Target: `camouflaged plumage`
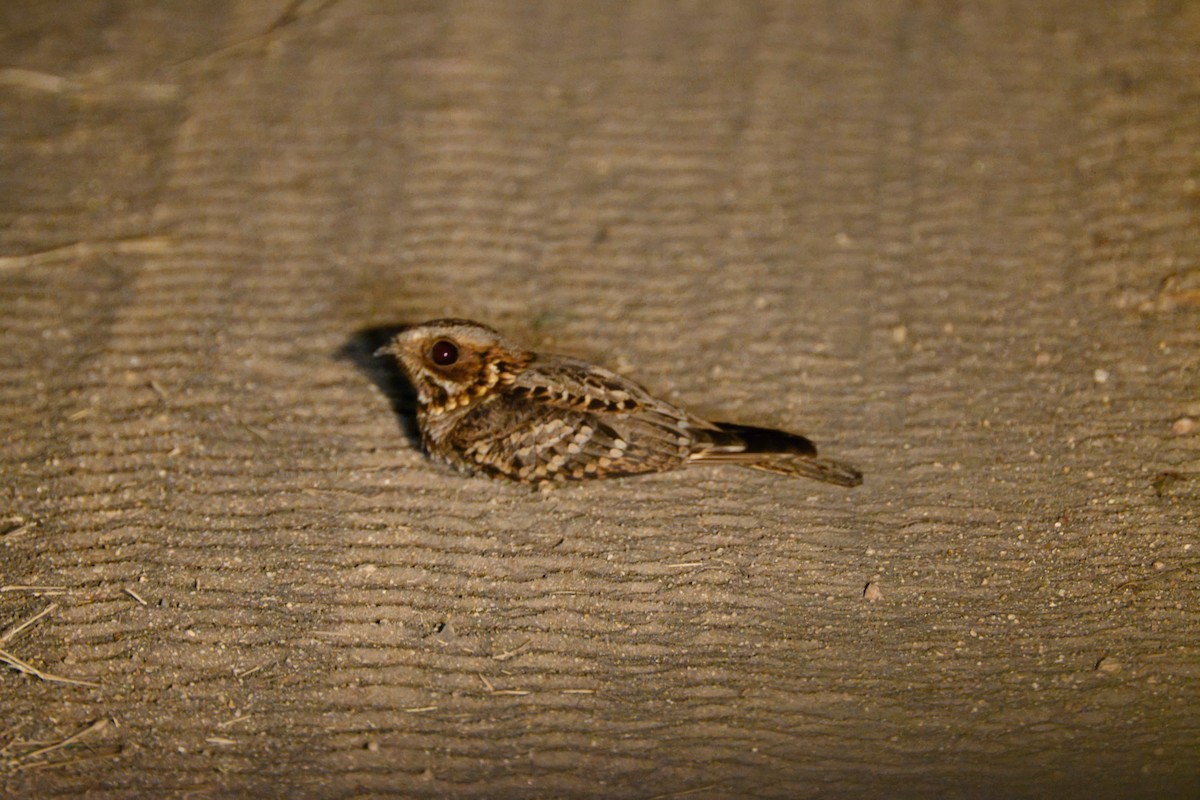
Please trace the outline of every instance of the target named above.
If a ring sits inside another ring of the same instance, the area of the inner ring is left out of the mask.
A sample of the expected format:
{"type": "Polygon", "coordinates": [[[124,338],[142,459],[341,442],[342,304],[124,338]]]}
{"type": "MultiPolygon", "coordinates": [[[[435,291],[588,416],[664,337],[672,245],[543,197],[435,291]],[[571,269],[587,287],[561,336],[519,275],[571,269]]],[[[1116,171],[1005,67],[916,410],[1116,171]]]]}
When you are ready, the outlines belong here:
{"type": "Polygon", "coordinates": [[[466,320],[442,319],[406,328],[376,354],[392,354],[418,393],[417,417],[424,447],[432,457],[465,473],[507,478],[530,484],[667,471],[696,463],[729,463],[786,475],[806,477],[844,486],[856,486],[862,482],[862,473],[848,464],[817,456],[816,447],[804,436],[770,429],[707,421],[652,396],[642,386],[605,368],[569,357],[537,354],[510,343],[490,327],[466,320]]]}

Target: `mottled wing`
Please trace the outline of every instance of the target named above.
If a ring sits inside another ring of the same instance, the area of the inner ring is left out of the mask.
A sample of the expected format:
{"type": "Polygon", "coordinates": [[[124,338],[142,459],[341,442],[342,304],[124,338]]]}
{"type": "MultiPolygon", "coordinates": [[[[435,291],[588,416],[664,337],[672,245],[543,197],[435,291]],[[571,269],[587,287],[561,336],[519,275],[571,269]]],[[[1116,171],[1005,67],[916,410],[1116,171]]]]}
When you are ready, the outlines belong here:
{"type": "Polygon", "coordinates": [[[531,365],[517,376],[509,391],[515,395],[562,408],[585,411],[616,413],[632,413],[648,408],[668,411],[681,418],[687,418],[687,414],[655,398],[644,388],[632,380],[599,366],[568,357],[548,355],[538,357],[531,365]]]}
{"type": "Polygon", "coordinates": [[[685,422],[672,415],[641,409],[637,413],[578,410],[517,392],[497,392],[469,412],[452,433],[451,449],[462,459],[460,465],[474,471],[533,483],[657,472],[680,467],[688,461],[693,440],[685,422]]]}

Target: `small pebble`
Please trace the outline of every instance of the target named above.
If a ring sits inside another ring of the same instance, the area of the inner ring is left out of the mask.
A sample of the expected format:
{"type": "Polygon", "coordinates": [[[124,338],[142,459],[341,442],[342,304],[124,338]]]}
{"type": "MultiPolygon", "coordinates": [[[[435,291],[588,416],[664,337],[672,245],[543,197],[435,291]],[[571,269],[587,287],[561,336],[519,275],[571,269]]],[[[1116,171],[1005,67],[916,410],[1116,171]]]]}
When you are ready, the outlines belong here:
{"type": "Polygon", "coordinates": [[[906,326],[902,325],[896,325],[891,331],[891,335],[892,341],[896,344],[902,344],[908,339],[908,330],[906,326]]]}
{"type": "Polygon", "coordinates": [[[1093,374],[1093,379],[1096,384],[1103,384],[1107,383],[1110,377],[1110,373],[1108,370],[1101,368],[1097,368],[1093,374]]]}
{"type": "Polygon", "coordinates": [[[1196,419],[1188,416],[1184,416],[1176,420],[1172,425],[1171,430],[1174,435],[1181,436],[1190,434],[1196,431],[1198,424],[1196,419]]]}
{"type": "Polygon", "coordinates": [[[871,581],[866,584],[863,594],[864,599],[870,602],[875,602],[882,599],[883,594],[877,581],[871,581]]]}
{"type": "Polygon", "coordinates": [[[1120,662],[1110,657],[1104,657],[1096,664],[1096,670],[1103,673],[1114,674],[1120,672],[1124,666],[1120,662]]]}

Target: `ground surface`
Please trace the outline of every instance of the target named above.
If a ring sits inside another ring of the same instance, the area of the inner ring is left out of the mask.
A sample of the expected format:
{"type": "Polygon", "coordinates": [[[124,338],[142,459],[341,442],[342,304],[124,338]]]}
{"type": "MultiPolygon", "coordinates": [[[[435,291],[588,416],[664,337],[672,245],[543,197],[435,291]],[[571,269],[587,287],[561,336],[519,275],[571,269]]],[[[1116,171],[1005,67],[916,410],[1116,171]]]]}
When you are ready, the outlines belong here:
{"type": "Polygon", "coordinates": [[[0,793],[53,795],[599,797],[1197,796],[1200,773],[1200,3],[535,3],[223,2],[159,4],[95,2],[0,4],[0,380],[3,450],[0,621],[5,659],[48,674],[0,673],[0,793]],[[855,492],[736,469],[707,469],[540,494],[448,475],[426,463],[408,438],[397,385],[367,358],[383,327],[447,314],[481,318],[531,346],[598,359],[701,413],[803,430],[868,473],[855,492]]]}

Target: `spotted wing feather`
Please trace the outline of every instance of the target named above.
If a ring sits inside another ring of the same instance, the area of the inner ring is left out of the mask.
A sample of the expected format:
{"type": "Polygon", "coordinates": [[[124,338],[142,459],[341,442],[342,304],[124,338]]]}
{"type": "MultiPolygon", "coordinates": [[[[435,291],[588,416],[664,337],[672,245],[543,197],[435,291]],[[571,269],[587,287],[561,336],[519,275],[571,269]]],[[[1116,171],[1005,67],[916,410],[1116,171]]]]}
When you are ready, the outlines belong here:
{"type": "Polygon", "coordinates": [[[657,472],[685,465],[690,454],[690,439],[672,428],[668,419],[628,415],[618,416],[582,411],[569,411],[508,394],[497,394],[467,415],[453,433],[448,451],[451,462],[468,471],[506,477],[533,483],[657,472]]]}
{"type": "Polygon", "coordinates": [[[510,388],[513,394],[560,408],[604,413],[627,414],[645,411],[659,411],[695,424],[709,425],[656,398],[639,384],[608,369],[576,359],[562,356],[539,356],[531,365],[516,377],[510,388]]]}

